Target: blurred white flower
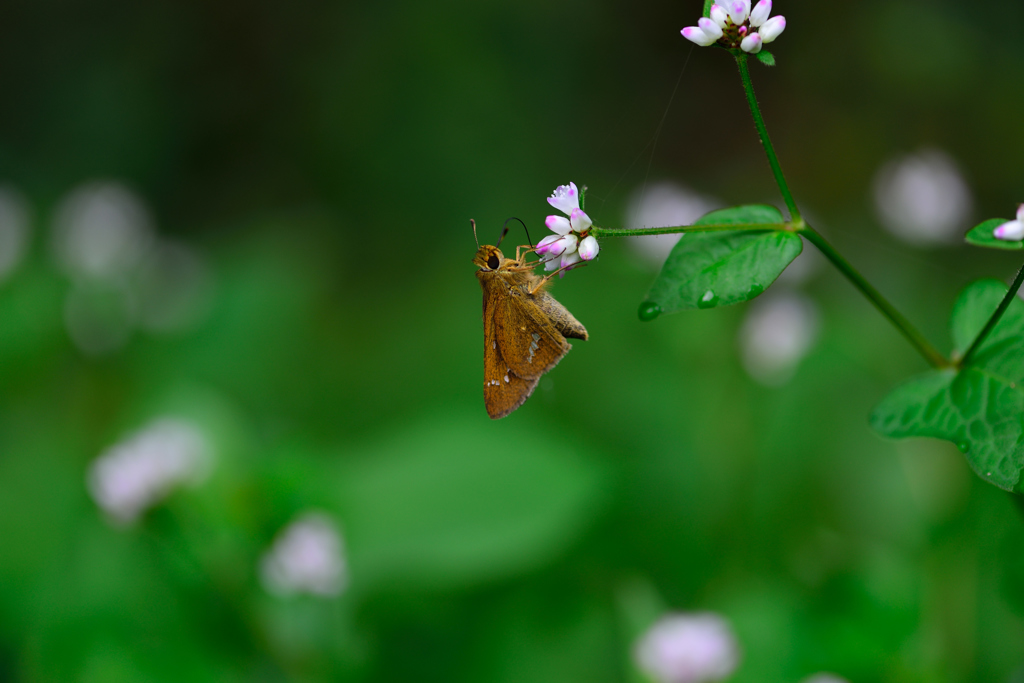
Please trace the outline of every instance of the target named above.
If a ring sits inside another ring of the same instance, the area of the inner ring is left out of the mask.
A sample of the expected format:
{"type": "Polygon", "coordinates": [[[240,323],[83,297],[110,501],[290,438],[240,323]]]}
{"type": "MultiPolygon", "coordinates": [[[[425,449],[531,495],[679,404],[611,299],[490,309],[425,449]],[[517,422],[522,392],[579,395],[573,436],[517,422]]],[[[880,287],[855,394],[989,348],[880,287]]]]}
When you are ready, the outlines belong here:
{"type": "Polygon", "coordinates": [[[202,255],[186,244],[167,240],[160,240],[149,253],[138,275],[139,323],[147,331],[159,333],[173,333],[189,329],[198,323],[208,311],[213,287],[212,269],[202,255]]]}
{"type": "Polygon", "coordinates": [[[21,194],[11,187],[0,187],[0,282],[4,281],[15,269],[20,263],[27,250],[29,239],[29,208],[26,200],[21,194]]]}
{"type": "Polygon", "coordinates": [[[196,486],[204,480],[209,471],[209,449],[204,436],[192,423],[175,418],[160,418],[105,451],[90,466],[87,475],[87,487],[93,499],[113,521],[123,524],[133,522],[146,510],[166,497],[171,491],[181,486],[196,486]]]}
{"type": "Polygon", "coordinates": [[[109,354],[124,347],[137,327],[156,333],[171,333],[186,330],[198,323],[207,311],[212,287],[211,268],[197,252],[185,244],[157,238],[149,213],[142,200],[124,186],[116,182],[96,181],[77,187],[60,202],[53,225],[52,246],[56,260],[74,282],[65,304],[65,322],[71,339],[80,350],[89,355],[109,354]]]}
{"type": "Polygon", "coordinates": [[[738,665],[740,655],[738,645],[729,625],[721,616],[710,613],[692,614],[670,614],[657,621],[636,643],[634,653],[637,666],[659,683],[698,683],[721,680],[731,675],[738,665]]]}
{"type": "Polygon", "coordinates": [[[281,531],[261,560],[260,572],[263,585],[268,592],[278,595],[288,595],[304,593],[317,596],[330,597],[338,595],[346,588],[348,581],[348,571],[341,534],[329,516],[318,512],[309,512],[294,521],[281,531]]]}
{"type": "MultiPolygon", "coordinates": [[[[689,225],[705,214],[722,206],[721,202],[701,195],[689,189],[670,182],[663,182],[649,186],[645,192],[641,187],[634,191],[629,203],[625,224],[630,227],[641,228],[668,227],[689,225]]],[[[682,234],[668,234],[627,238],[628,244],[647,261],[659,269],[682,234]]]]}
{"type": "Polygon", "coordinates": [[[848,683],[848,680],[830,673],[825,673],[823,672],[815,674],[804,679],[801,683],[848,683]]]}
{"type": "Polygon", "coordinates": [[[874,178],[874,195],[875,205],[881,222],[893,234],[911,244],[927,245],[957,242],[966,230],[973,207],[972,193],[954,161],[943,150],[927,149],[891,161],[881,168],[874,178]]]}
{"type": "Polygon", "coordinates": [[[819,317],[816,305],[807,297],[794,292],[774,291],[751,303],[740,333],[741,356],[745,369],[756,380],[767,385],[780,385],[790,379],[799,362],[811,347],[816,339],[819,326],[819,317]]]}
{"type": "Polygon", "coordinates": [[[58,263],[72,277],[94,279],[116,279],[126,275],[141,262],[152,243],[154,231],[149,213],[141,199],[123,185],[115,182],[102,181],[89,183],[76,188],[63,199],[57,209],[53,229],[53,250],[58,263]]]}

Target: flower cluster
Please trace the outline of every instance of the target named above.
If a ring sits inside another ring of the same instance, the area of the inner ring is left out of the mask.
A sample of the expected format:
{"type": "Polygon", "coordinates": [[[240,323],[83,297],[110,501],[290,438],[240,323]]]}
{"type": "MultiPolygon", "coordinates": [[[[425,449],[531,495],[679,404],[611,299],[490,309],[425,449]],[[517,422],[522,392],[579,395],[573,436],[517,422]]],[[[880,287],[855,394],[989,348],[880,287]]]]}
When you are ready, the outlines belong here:
{"type": "Polygon", "coordinates": [[[592,222],[585,212],[579,207],[579,191],[574,183],[557,187],[547,200],[551,206],[569,217],[551,215],[546,218],[545,224],[554,234],[544,238],[537,244],[536,253],[545,260],[545,270],[554,270],[558,268],[567,268],[581,261],[593,260],[598,254],[599,246],[595,237],[589,234],[592,222]]]}
{"type": "Polygon", "coordinates": [[[755,54],[761,50],[763,45],[773,41],[785,30],[786,20],[782,15],[769,19],[772,7],[772,0],[761,0],[752,9],[750,0],[725,0],[720,4],[711,5],[710,18],[701,18],[698,22],[698,26],[684,28],[681,32],[684,37],[700,46],[707,46],[717,43],[728,48],[739,48],[748,53],[755,54]]]}
{"type": "Polygon", "coordinates": [[[1020,204],[1016,214],[1016,220],[1006,222],[996,228],[993,233],[994,238],[1007,241],[1019,241],[1024,239],[1024,204],[1020,204]]]}

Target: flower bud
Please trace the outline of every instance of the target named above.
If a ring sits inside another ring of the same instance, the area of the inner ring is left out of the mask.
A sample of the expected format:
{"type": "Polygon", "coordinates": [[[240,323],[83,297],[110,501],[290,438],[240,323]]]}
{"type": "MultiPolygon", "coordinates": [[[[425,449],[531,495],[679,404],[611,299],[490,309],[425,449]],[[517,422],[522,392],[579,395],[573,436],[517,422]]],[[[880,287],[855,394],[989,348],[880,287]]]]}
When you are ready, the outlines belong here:
{"type": "Polygon", "coordinates": [[[599,249],[598,242],[594,236],[590,235],[583,239],[578,246],[578,252],[581,259],[589,261],[597,256],[599,249]]]}
{"type": "Polygon", "coordinates": [[[545,223],[546,227],[552,231],[560,235],[564,235],[572,231],[572,227],[569,219],[559,216],[550,215],[546,218],[545,223]]]}
{"type": "Polygon", "coordinates": [[[775,40],[784,30],[786,26],[786,21],[784,17],[780,15],[767,20],[760,28],[759,31],[763,43],[769,43],[775,40]]]}
{"type": "Polygon", "coordinates": [[[551,250],[553,244],[557,242],[562,236],[558,234],[550,235],[542,239],[538,244],[535,251],[538,256],[548,255],[551,250]]]}
{"type": "Polygon", "coordinates": [[[592,226],[592,222],[588,215],[580,209],[574,209],[569,219],[573,231],[579,233],[585,232],[587,230],[592,226]]]}
{"type": "Polygon", "coordinates": [[[723,34],[722,28],[712,20],[707,18],[701,18],[698,22],[699,28],[709,37],[717,41],[723,34]]]}
{"type": "Polygon", "coordinates": [[[716,39],[709,36],[702,30],[698,27],[691,26],[682,29],[681,34],[687,39],[700,46],[709,46],[716,42],[716,39]]]}
{"type": "Polygon", "coordinates": [[[1024,221],[1016,220],[1004,223],[996,228],[993,233],[994,238],[1007,241],[1018,241],[1024,239],[1024,221]]]}
{"type": "Polygon", "coordinates": [[[729,17],[733,23],[738,26],[744,24],[750,12],[750,0],[727,0],[726,7],[729,17]]]}
{"type": "Polygon", "coordinates": [[[750,13],[749,21],[752,27],[759,27],[767,21],[772,8],[772,0],[760,0],[750,13]]]}
{"type": "MultiPolygon", "coordinates": [[[[560,263],[560,267],[564,269],[569,269],[569,267],[580,262],[581,258],[577,250],[574,249],[572,253],[564,253],[561,258],[560,263]]],[[[564,277],[564,272],[559,277],[564,277]]]]}
{"type": "Polygon", "coordinates": [[[576,249],[578,239],[575,234],[570,233],[565,235],[560,235],[550,236],[542,241],[542,243],[550,239],[545,246],[545,254],[552,257],[557,257],[567,252],[570,253],[576,249]]]}
{"type": "Polygon", "coordinates": [[[741,42],[740,46],[743,51],[748,53],[755,54],[761,50],[762,46],[762,39],[758,32],[754,32],[744,38],[741,42]]]}
{"type": "Polygon", "coordinates": [[[724,9],[717,4],[713,4],[710,10],[710,18],[721,28],[726,28],[728,15],[724,9]]]}

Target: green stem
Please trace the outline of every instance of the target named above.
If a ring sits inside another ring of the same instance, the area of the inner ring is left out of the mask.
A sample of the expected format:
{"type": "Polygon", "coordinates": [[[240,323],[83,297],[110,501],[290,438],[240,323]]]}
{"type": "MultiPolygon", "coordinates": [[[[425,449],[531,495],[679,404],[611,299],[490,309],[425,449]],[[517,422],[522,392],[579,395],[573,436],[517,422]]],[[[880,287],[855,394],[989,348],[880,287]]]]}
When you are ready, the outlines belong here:
{"type": "Polygon", "coordinates": [[[982,344],[998,323],[1016,295],[1024,279],[1024,265],[1022,265],[1003,299],[984,327],[973,342],[962,358],[958,361],[957,366],[966,366],[982,344]]]}
{"type": "Polygon", "coordinates": [[[903,335],[920,354],[935,368],[948,367],[950,362],[940,353],[848,262],[813,227],[806,225],[801,216],[784,177],[778,158],[771,143],[754,91],[746,55],[738,50],[734,52],[745,95],[761,142],[783,199],[791,214],[791,228],[809,240],[842,272],[903,335]]]}
{"type": "Polygon", "coordinates": [[[894,308],[855,268],[839,254],[825,238],[812,227],[805,224],[798,232],[816,246],[847,278],[901,333],[907,340],[925,359],[932,366],[938,368],[948,367],[950,362],[923,337],[899,311],[894,308]]]}
{"type": "Polygon", "coordinates": [[[756,223],[734,224],[712,224],[634,229],[623,229],[592,227],[589,232],[596,237],[616,237],[671,234],[691,232],[730,231],[773,231],[790,229],[788,225],[783,223],[771,224],[756,223]]]}
{"type": "Polygon", "coordinates": [[[791,215],[791,219],[796,223],[800,217],[800,213],[786,182],[777,156],[771,143],[753,88],[752,80],[749,71],[746,54],[737,50],[734,53],[747,101],[762,145],[765,151],[768,161],[785,203],[791,215]]]}

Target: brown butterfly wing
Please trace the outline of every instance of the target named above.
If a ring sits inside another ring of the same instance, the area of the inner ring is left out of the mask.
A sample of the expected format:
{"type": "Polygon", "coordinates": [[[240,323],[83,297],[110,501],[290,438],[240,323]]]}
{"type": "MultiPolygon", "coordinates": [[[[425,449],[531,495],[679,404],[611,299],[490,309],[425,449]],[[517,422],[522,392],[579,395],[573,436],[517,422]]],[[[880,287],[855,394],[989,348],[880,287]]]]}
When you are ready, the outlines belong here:
{"type": "Polygon", "coordinates": [[[497,346],[507,367],[516,375],[525,379],[536,379],[554,367],[563,356],[570,350],[571,346],[532,296],[518,286],[512,286],[508,295],[502,298],[503,309],[495,312],[497,346]]]}
{"type": "Polygon", "coordinates": [[[531,395],[539,380],[539,376],[529,379],[525,379],[513,373],[503,358],[497,339],[497,317],[504,315],[502,299],[498,296],[484,294],[484,366],[485,370],[484,385],[484,396],[486,410],[492,419],[502,418],[514,411],[531,395]]]}
{"type": "Polygon", "coordinates": [[[551,320],[555,327],[564,337],[588,340],[588,334],[585,328],[565,307],[546,291],[542,289],[534,295],[534,299],[545,315],[551,320]]]}

